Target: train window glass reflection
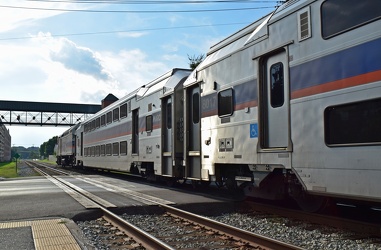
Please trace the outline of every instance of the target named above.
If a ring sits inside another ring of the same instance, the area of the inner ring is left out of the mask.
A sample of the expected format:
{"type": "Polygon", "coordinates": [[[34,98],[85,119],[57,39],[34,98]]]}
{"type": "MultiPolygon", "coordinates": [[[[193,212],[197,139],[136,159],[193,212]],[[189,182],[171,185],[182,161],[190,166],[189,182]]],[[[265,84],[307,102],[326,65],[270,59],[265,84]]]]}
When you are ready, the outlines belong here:
{"type": "Polygon", "coordinates": [[[103,157],[105,154],[105,145],[103,145],[105,144],[101,145],[100,153],[103,157]]]}
{"type": "Polygon", "coordinates": [[[200,111],[200,106],[199,93],[194,93],[192,97],[193,106],[192,107],[192,119],[194,124],[195,124],[199,123],[200,117],[199,113],[200,111]]]}
{"type": "Polygon", "coordinates": [[[123,155],[127,155],[127,141],[124,141],[120,142],[120,154],[123,155]]]}
{"type": "Polygon", "coordinates": [[[166,121],[167,119],[166,123],[167,129],[171,129],[172,127],[172,103],[170,102],[168,102],[166,106],[166,121]]]}
{"type": "Polygon", "coordinates": [[[99,125],[104,126],[106,123],[106,115],[102,115],[101,118],[101,124],[99,125]]]}
{"type": "Polygon", "coordinates": [[[115,108],[113,111],[113,121],[115,121],[119,120],[119,108],[115,108]]]}
{"type": "Polygon", "coordinates": [[[100,156],[100,146],[96,146],[95,150],[95,154],[96,156],[100,156]]]}
{"type": "Polygon", "coordinates": [[[111,144],[106,144],[106,153],[107,155],[111,155],[112,153],[112,148],[111,144]]]}
{"type": "Polygon", "coordinates": [[[146,116],[146,132],[151,132],[153,129],[153,119],[152,115],[148,115],[150,116],[146,116]]]}
{"type": "Polygon", "coordinates": [[[117,142],[115,143],[113,143],[113,147],[112,152],[113,155],[119,155],[119,143],[117,142]]]}
{"type": "Polygon", "coordinates": [[[124,104],[120,106],[120,118],[124,118],[127,117],[127,103],[124,103],[124,104]]]}
{"type": "Polygon", "coordinates": [[[221,116],[225,116],[232,115],[233,113],[233,89],[229,89],[221,91],[218,94],[218,114],[221,118],[221,116]]]}
{"type": "Polygon", "coordinates": [[[365,1],[351,0],[328,0],[322,3],[321,9],[322,35],[325,40],[329,38],[347,31],[365,24],[376,20],[381,18],[381,6],[380,1],[374,0],[365,1]]]}
{"type": "Polygon", "coordinates": [[[106,118],[107,124],[108,124],[112,122],[112,113],[110,110],[107,114],[107,118],[106,116],[107,120],[106,118]]]}
{"type": "Polygon", "coordinates": [[[99,128],[100,126],[100,118],[99,116],[96,120],[96,128],[99,128]]]}
{"type": "Polygon", "coordinates": [[[324,116],[325,128],[325,141],[328,146],[350,146],[356,144],[366,145],[373,144],[381,144],[381,99],[372,100],[354,103],[344,105],[329,107],[325,110],[324,116]]]}
{"type": "Polygon", "coordinates": [[[279,63],[273,64],[270,68],[270,88],[271,86],[270,93],[270,102],[272,107],[275,108],[283,106],[284,102],[284,76],[283,65],[280,61],[279,63]]]}

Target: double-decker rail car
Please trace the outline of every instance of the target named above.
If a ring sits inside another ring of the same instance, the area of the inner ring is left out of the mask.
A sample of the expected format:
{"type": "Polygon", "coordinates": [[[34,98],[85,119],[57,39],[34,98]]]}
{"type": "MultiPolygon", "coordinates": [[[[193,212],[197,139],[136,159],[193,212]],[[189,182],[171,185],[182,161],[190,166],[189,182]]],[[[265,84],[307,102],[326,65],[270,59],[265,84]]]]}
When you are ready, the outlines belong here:
{"type": "Polygon", "coordinates": [[[276,199],[292,196],[305,209],[316,210],[326,201],[325,197],[342,197],[359,200],[381,201],[381,165],[379,156],[381,152],[381,8],[379,1],[332,0],[302,1],[288,1],[272,13],[255,22],[212,47],[204,60],[184,83],[185,93],[185,138],[184,161],[186,177],[207,181],[213,180],[222,185],[233,187],[239,185],[245,188],[246,196],[276,199]]]}
{"type": "Polygon", "coordinates": [[[218,185],[232,188],[243,187],[247,196],[276,200],[293,197],[303,209],[314,211],[323,206],[330,197],[381,203],[381,167],[379,157],[381,150],[381,7],[378,0],[361,1],[349,0],[294,0],[286,2],[274,11],[211,47],[204,61],[192,72],[182,69],[175,69],[162,76],[106,107],[76,128],[76,164],[88,167],[124,171],[154,179],[158,176],[171,180],[184,179],[207,184],[212,181],[218,185]]]}
{"type": "Polygon", "coordinates": [[[57,160],[57,164],[63,166],[71,166],[76,164],[76,145],[75,147],[76,139],[76,131],[79,126],[80,126],[80,122],[69,129],[65,131],[62,135],[58,137],[57,145],[58,145],[56,154],[57,160]]]}
{"type": "Polygon", "coordinates": [[[86,167],[122,171],[142,175],[152,180],[157,176],[177,177],[181,175],[175,164],[181,160],[182,154],[176,151],[183,149],[182,145],[177,147],[177,142],[172,135],[177,128],[175,122],[179,121],[182,110],[181,102],[182,84],[191,71],[183,69],[174,69],[104,108],[82,124],[77,131],[77,165],[86,167]],[[162,138],[162,133],[166,134],[166,138],[162,138]]]}

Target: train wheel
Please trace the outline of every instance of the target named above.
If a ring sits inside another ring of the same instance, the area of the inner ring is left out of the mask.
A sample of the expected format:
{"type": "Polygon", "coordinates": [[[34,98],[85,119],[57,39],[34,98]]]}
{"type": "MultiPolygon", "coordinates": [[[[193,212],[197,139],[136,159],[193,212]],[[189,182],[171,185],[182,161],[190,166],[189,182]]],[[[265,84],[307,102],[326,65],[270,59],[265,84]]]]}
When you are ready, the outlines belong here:
{"type": "Polygon", "coordinates": [[[302,210],[308,212],[317,212],[322,210],[328,206],[330,202],[330,199],[326,197],[320,196],[308,195],[310,194],[303,193],[301,196],[293,197],[294,199],[302,210]]]}

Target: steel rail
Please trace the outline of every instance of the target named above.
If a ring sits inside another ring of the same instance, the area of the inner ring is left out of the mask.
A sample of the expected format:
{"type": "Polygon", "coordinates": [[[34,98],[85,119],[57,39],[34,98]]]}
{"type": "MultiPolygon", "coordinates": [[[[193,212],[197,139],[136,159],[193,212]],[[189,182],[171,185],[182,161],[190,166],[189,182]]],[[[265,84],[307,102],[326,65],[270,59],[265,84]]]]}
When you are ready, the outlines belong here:
{"type": "Polygon", "coordinates": [[[298,250],[305,249],[300,247],[257,234],[235,227],[201,216],[185,211],[169,206],[161,204],[160,206],[168,213],[174,216],[185,219],[204,226],[212,230],[218,231],[224,234],[229,236],[238,241],[244,241],[248,243],[253,246],[257,246],[265,249],[286,250],[298,250]]]}
{"type": "Polygon", "coordinates": [[[132,224],[129,223],[117,215],[106,209],[102,207],[100,207],[104,214],[103,217],[108,221],[119,228],[119,230],[124,231],[127,235],[131,237],[138,242],[142,242],[141,243],[146,249],[159,250],[170,250],[175,249],[160,240],[151,235],[137,227],[132,224]]]}
{"type": "MultiPolygon", "coordinates": [[[[124,232],[145,248],[149,250],[174,250],[174,248],[170,246],[146,232],[125,220],[119,216],[113,213],[103,206],[90,197],[73,188],[62,182],[58,179],[52,176],[40,169],[36,167],[34,167],[39,173],[46,177],[50,177],[54,179],[69,188],[90,200],[96,204],[98,208],[102,211],[104,219],[108,221],[112,224],[119,228],[119,230],[124,232]]],[[[43,165],[35,163],[37,165],[44,167],[43,165]]]]}

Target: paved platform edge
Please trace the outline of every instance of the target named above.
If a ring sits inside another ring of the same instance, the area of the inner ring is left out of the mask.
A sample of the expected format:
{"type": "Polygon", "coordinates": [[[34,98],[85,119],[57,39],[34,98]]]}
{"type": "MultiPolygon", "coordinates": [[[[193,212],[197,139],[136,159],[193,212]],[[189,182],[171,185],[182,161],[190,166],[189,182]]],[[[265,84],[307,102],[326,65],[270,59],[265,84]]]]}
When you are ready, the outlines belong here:
{"type": "Polygon", "coordinates": [[[57,250],[61,249],[70,250],[82,250],[87,249],[86,244],[83,239],[81,231],[75,222],[69,219],[65,218],[44,218],[40,219],[32,219],[30,220],[18,221],[0,222],[0,229],[31,227],[34,244],[36,250],[57,250]]]}

